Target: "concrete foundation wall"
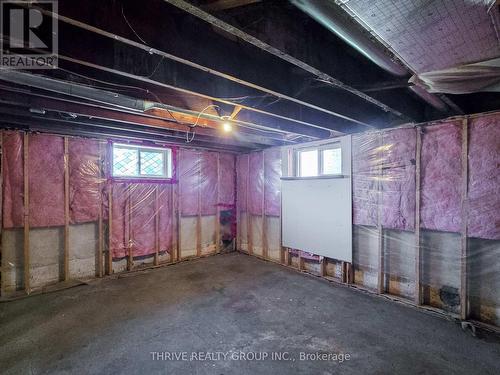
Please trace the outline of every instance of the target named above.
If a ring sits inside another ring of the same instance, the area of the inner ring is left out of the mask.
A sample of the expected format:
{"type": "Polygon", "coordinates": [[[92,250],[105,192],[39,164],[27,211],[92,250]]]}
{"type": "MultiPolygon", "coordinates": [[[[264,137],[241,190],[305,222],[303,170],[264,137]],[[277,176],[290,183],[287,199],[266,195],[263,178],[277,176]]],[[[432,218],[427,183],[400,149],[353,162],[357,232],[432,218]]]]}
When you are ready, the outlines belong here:
{"type": "MultiPolygon", "coordinates": [[[[48,285],[54,284],[64,279],[64,228],[60,227],[52,228],[35,228],[30,230],[30,246],[29,250],[30,262],[30,285],[32,289],[38,289],[48,285]]],[[[69,229],[69,271],[71,279],[88,279],[96,276],[97,262],[98,233],[96,223],[86,223],[88,224],[71,225],[69,229]]],[[[24,288],[24,240],[23,229],[3,229],[2,234],[2,294],[9,294],[24,288]]]]}

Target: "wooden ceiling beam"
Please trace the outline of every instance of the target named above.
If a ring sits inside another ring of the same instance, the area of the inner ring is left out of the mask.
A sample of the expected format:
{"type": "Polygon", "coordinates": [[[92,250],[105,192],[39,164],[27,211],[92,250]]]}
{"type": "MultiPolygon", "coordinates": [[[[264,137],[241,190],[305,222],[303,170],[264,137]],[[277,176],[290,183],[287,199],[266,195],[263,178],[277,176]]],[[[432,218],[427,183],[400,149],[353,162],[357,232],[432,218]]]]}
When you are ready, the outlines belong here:
{"type": "Polygon", "coordinates": [[[203,9],[209,11],[220,11],[244,6],[249,5],[260,2],[262,0],[216,0],[200,7],[203,9]]]}

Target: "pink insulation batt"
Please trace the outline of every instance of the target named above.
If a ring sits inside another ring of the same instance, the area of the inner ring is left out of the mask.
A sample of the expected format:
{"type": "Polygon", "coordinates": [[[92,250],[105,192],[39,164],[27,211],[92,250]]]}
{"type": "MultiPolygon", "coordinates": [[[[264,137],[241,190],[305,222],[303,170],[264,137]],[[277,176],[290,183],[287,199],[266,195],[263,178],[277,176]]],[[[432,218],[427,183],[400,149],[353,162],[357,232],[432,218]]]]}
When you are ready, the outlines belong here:
{"type": "Polygon", "coordinates": [[[128,189],[127,184],[123,183],[113,184],[108,188],[112,189],[112,209],[111,213],[112,219],[112,223],[110,237],[111,247],[113,258],[124,258],[128,253],[128,249],[127,245],[129,236],[129,228],[127,224],[127,218],[128,210],[127,205],[128,189]]]}
{"type": "Polygon", "coordinates": [[[213,152],[200,152],[200,164],[201,168],[200,175],[200,191],[201,195],[200,199],[201,207],[201,215],[216,215],[217,207],[217,186],[218,182],[217,161],[217,153],[213,152]]]}
{"type": "Polygon", "coordinates": [[[2,155],[3,159],[2,163],[3,171],[3,224],[4,228],[9,228],[22,227],[24,220],[24,187],[23,156],[23,134],[19,132],[9,131],[4,131],[3,136],[2,155]]]}
{"type": "Polygon", "coordinates": [[[468,210],[468,236],[489,239],[500,239],[500,118],[500,114],[471,119],[469,129],[469,172],[468,199],[469,203],[468,210]]]}
{"type": "Polygon", "coordinates": [[[240,212],[247,212],[247,193],[248,185],[249,155],[238,155],[237,160],[237,204],[240,212]]]}
{"type": "Polygon", "coordinates": [[[456,232],[460,232],[461,228],[461,156],[462,142],[460,122],[453,122],[440,125],[424,127],[422,135],[421,164],[421,227],[433,230],[456,232]]]}
{"type": "Polygon", "coordinates": [[[235,201],[235,162],[236,158],[234,155],[230,154],[221,153],[219,158],[220,170],[220,174],[219,199],[218,204],[224,206],[233,206],[235,201]]]}
{"type": "Polygon", "coordinates": [[[29,137],[29,157],[28,166],[29,170],[30,206],[30,226],[35,227],[41,227],[60,226],[64,225],[64,138],[55,136],[42,134],[31,134],[29,137]]]}
{"type": "Polygon", "coordinates": [[[192,150],[180,150],[179,155],[178,174],[180,189],[179,203],[182,216],[194,216],[198,215],[199,209],[199,203],[198,196],[200,187],[201,175],[201,156],[200,152],[192,150]]]}
{"type": "Polygon", "coordinates": [[[248,185],[249,203],[249,210],[252,215],[262,215],[263,204],[264,184],[264,173],[263,152],[255,152],[250,154],[249,155],[250,161],[249,180],[248,185]]]}
{"type": "Polygon", "coordinates": [[[103,186],[104,180],[101,176],[101,172],[99,162],[99,141],[88,139],[80,139],[76,138],[69,140],[69,175],[70,197],[70,211],[71,223],[79,223],[95,221],[98,219],[100,202],[102,197],[101,186],[103,186]]]}
{"type": "Polygon", "coordinates": [[[416,140],[416,129],[397,129],[382,133],[382,224],[385,228],[407,230],[413,230],[415,221],[415,162],[416,140]]]}
{"type": "Polygon", "coordinates": [[[281,153],[280,149],[275,148],[264,151],[264,173],[265,207],[265,215],[270,216],[280,216],[281,212],[281,181],[280,179],[282,174],[281,159],[281,153]]]}
{"type": "Polygon", "coordinates": [[[113,183],[112,231],[111,242],[113,258],[122,258],[128,255],[129,244],[132,248],[132,255],[136,257],[154,254],[156,251],[155,234],[156,222],[155,215],[158,211],[159,231],[159,252],[169,251],[172,243],[172,210],[171,193],[172,185],[166,184],[142,183],[113,183]]]}
{"type": "Polygon", "coordinates": [[[377,226],[378,191],[379,171],[381,158],[380,155],[380,133],[369,133],[371,134],[355,135],[352,138],[352,155],[353,217],[353,224],[366,225],[377,226]]]}

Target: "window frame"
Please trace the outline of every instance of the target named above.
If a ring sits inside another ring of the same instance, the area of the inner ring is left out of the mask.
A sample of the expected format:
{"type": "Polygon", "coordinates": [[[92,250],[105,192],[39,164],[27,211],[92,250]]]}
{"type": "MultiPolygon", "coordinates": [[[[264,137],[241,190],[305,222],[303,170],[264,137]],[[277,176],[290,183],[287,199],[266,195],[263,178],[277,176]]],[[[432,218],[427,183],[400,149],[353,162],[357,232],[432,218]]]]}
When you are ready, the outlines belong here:
{"type": "Polygon", "coordinates": [[[342,148],[340,142],[336,142],[332,143],[329,143],[316,146],[309,146],[295,149],[295,162],[294,164],[295,170],[294,176],[298,178],[316,178],[336,176],[342,176],[344,159],[342,155],[342,148]],[[322,173],[324,164],[323,157],[323,150],[329,150],[332,149],[341,149],[341,167],[340,165],[341,173],[337,174],[322,173]],[[318,174],[314,176],[301,176],[301,170],[300,159],[301,161],[300,154],[303,152],[312,151],[315,150],[318,152],[318,174]]]}
{"type": "Polygon", "coordinates": [[[176,171],[175,164],[176,149],[172,147],[160,146],[157,145],[153,146],[141,144],[128,143],[114,142],[110,142],[110,160],[109,177],[113,180],[122,181],[145,182],[170,183],[175,182],[175,175],[176,171]],[[114,151],[115,147],[135,150],[137,154],[137,162],[136,166],[138,175],[114,175],[114,151]],[[163,175],[151,175],[141,174],[141,152],[147,152],[150,151],[162,152],[164,162],[163,169],[163,175]]]}

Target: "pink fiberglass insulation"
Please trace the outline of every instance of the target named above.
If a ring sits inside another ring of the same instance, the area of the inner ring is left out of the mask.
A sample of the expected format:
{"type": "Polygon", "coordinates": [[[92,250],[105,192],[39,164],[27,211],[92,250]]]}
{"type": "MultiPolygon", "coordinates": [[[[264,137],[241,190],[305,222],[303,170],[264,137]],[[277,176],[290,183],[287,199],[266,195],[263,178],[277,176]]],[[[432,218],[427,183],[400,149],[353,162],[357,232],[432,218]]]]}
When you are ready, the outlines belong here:
{"type": "Polygon", "coordinates": [[[416,140],[416,129],[398,129],[389,131],[382,132],[382,225],[386,228],[393,229],[410,230],[414,230],[415,214],[415,162],[416,140]]]}
{"type": "Polygon", "coordinates": [[[128,253],[129,230],[128,221],[128,198],[130,194],[128,183],[117,183],[111,185],[112,193],[112,210],[111,243],[111,247],[113,258],[124,258],[128,253]]]}
{"type": "Polygon", "coordinates": [[[219,197],[218,204],[226,206],[234,205],[235,199],[235,156],[231,154],[221,153],[219,162],[220,166],[219,189],[219,197]]]}
{"type": "Polygon", "coordinates": [[[154,254],[156,251],[156,221],[157,219],[159,228],[158,233],[159,246],[158,251],[160,252],[168,250],[170,246],[171,236],[170,219],[172,215],[171,211],[170,196],[170,185],[147,183],[129,184],[130,196],[130,214],[125,219],[125,224],[130,223],[130,235],[132,246],[132,253],[134,257],[154,254]]]}
{"type": "Polygon", "coordinates": [[[194,216],[198,215],[199,209],[199,194],[201,175],[201,153],[193,150],[185,150],[183,149],[179,151],[179,163],[178,167],[179,171],[180,199],[179,203],[182,216],[194,216]]]}
{"type": "Polygon", "coordinates": [[[156,220],[158,220],[158,230],[159,252],[165,252],[171,248],[172,240],[172,211],[171,190],[173,185],[167,184],[143,183],[113,183],[112,231],[111,242],[113,258],[122,258],[128,255],[130,244],[133,257],[137,257],[149,255],[156,253],[156,220]]]}
{"type": "Polygon", "coordinates": [[[255,152],[249,154],[250,162],[249,176],[248,178],[249,210],[250,214],[255,215],[262,215],[263,204],[264,184],[264,175],[263,152],[255,152]]]}
{"type": "Polygon", "coordinates": [[[201,169],[199,185],[201,195],[200,199],[201,207],[201,215],[216,215],[217,197],[218,174],[217,169],[217,153],[213,152],[200,152],[200,167],[201,169]]]}
{"type": "Polygon", "coordinates": [[[281,210],[281,180],[280,180],[282,171],[281,168],[281,150],[276,148],[275,149],[264,150],[264,180],[265,202],[265,215],[272,216],[280,216],[281,210]]]}
{"type": "Polygon", "coordinates": [[[155,214],[156,210],[155,203],[156,185],[152,184],[145,184],[139,183],[137,184],[129,184],[130,197],[129,214],[125,216],[125,223],[130,225],[130,239],[132,246],[132,256],[141,256],[155,253],[155,214]]]}
{"type": "Polygon", "coordinates": [[[240,212],[247,212],[247,193],[248,185],[249,155],[247,154],[245,155],[238,155],[237,158],[237,204],[240,212]]]}
{"type": "Polygon", "coordinates": [[[370,134],[356,135],[352,137],[352,166],[353,206],[353,223],[360,225],[370,225],[377,226],[378,188],[381,158],[380,153],[380,133],[368,133],[370,134]]]}
{"type": "Polygon", "coordinates": [[[24,191],[23,154],[23,133],[11,131],[3,131],[3,138],[2,151],[3,159],[2,163],[3,171],[3,224],[4,228],[23,227],[24,213],[24,191]]]}
{"type": "Polygon", "coordinates": [[[30,226],[35,227],[41,227],[60,226],[64,225],[64,139],[61,137],[42,134],[30,134],[29,139],[29,160],[28,158],[30,199],[29,198],[30,226]]]}
{"type": "Polygon", "coordinates": [[[158,184],[158,200],[159,222],[159,251],[162,252],[172,250],[174,239],[174,233],[173,218],[174,214],[172,196],[173,198],[174,184],[158,184]]]}
{"type": "Polygon", "coordinates": [[[426,127],[422,128],[421,171],[421,227],[433,230],[456,232],[461,231],[461,154],[462,142],[460,122],[450,122],[445,124],[426,127]]]}
{"type": "Polygon", "coordinates": [[[468,236],[489,239],[500,239],[500,117],[499,113],[494,115],[477,118],[470,121],[469,132],[469,149],[468,222],[468,236]]]}
{"type": "Polygon", "coordinates": [[[100,168],[99,141],[88,139],[69,139],[69,175],[70,197],[70,215],[72,223],[81,223],[95,221],[98,219],[99,211],[99,205],[101,201],[101,185],[102,181],[100,168]]]}

